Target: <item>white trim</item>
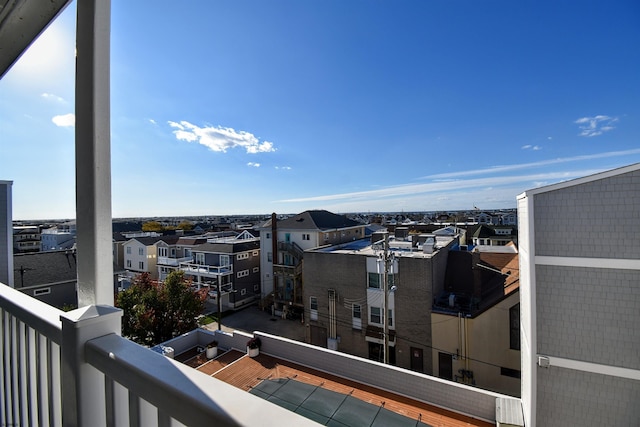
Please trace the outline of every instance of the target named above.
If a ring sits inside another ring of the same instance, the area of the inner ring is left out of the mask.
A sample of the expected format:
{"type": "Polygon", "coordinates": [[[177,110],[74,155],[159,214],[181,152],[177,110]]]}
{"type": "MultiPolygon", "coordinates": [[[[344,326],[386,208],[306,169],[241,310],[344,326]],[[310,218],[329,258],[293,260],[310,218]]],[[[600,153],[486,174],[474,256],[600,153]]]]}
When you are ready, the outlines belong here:
{"type": "Polygon", "coordinates": [[[552,356],[538,355],[538,358],[542,357],[548,360],[548,366],[571,369],[586,372],[612,376],[635,380],[640,380],[640,370],[614,366],[581,361],[575,360],[552,356]]]}
{"type": "Polygon", "coordinates": [[[640,270],[640,259],[624,259],[602,258],[560,257],[556,256],[535,256],[535,265],[545,265],[571,267],[592,268],[615,269],[636,270],[640,270]]]}

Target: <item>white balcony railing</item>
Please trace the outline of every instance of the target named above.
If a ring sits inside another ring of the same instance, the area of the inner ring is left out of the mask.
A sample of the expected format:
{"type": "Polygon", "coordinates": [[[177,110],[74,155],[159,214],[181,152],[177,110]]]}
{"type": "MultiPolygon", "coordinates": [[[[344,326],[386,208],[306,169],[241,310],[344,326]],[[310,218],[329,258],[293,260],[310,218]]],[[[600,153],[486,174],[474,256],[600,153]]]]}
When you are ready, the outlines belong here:
{"type": "Polygon", "coordinates": [[[158,256],[157,261],[157,265],[169,266],[176,267],[180,265],[180,263],[187,263],[192,261],[192,257],[188,256],[190,257],[175,258],[163,256],[158,256]]]}
{"type": "Polygon", "coordinates": [[[193,263],[184,262],[179,265],[180,269],[187,273],[192,274],[196,274],[209,277],[213,277],[224,276],[228,275],[233,274],[233,265],[220,266],[216,266],[204,265],[193,263]]]}
{"type": "Polygon", "coordinates": [[[292,425],[306,426],[317,425],[312,421],[270,403],[121,337],[118,332],[121,311],[111,306],[89,306],[66,313],[0,283],[0,322],[2,329],[0,344],[0,426],[59,426],[63,425],[122,426],[216,425],[221,426],[265,425],[269,426],[292,425]]]}

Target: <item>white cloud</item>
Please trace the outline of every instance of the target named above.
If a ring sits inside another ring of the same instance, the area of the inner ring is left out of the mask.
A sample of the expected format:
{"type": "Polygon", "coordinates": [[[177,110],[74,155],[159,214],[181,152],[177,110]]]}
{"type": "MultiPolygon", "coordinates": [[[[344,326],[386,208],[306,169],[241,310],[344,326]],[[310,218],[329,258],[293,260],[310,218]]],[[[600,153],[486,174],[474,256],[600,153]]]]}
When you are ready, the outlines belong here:
{"type": "Polygon", "coordinates": [[[259,163],[249,162],[248,161],[247,166],[259,168],[262,165],[259,163]]]}
{"type": "Polygon", "coordinates": [[[521,149],[526,150],[530,150],[537,151],[541,149],[541,147],[537,145],[534,146],[529,144],[521,147],[521,149]]]}
{"type": "Polygon", "coordinates": [[[278,170],[290,170],[293,169],[289,166],[275,166],[275,169],[278,170]]]}
{"type": "Polygon", "coordinates": [[[154,124],[152,125],[157,125],[157,122],[153,119],[148,119],[149,123],[154,124]]]}
{"type": "Polygon", "coordinates": [[[41,97],[45,99],[50,100],[64,104],[67,104],[66,100],[63,98],[54,94],[48,93],[43,93],[42,92],[41,97]]]}
{"type": "Polygon", "coordinates": [[[612,124],[618,121],[618,117],[611,117],[603,115],[598,115],[593,117],[584,117],[577,119],[574,123],[578,124],[581,131],[578,136],[592,137],[600,135],[615,128],[612,124]]]}
{"type": "Polygon", "coordinates": [[[226,153],[227,150],[240,147],[245,149],[248,154],[271,152],[277,151],[272,142],[266,141],[262,141],[251,133],[244,131],[237,131],[232,128],[208,126],[206,127],[200,127],[192,124],[186,121],[177,122],[169,121],[168,124],[175,129],[173,132],[178,140],[190,142],[196,142],[207,147],[213,151],[226,153]]]}
{"type": "Polygon", "coordinates": [[[73,127],[75,124],[75,116],[72,112],[68,114],[55,116],[52,118],[52,122],[57,126],[62,127],[73,127]]]}

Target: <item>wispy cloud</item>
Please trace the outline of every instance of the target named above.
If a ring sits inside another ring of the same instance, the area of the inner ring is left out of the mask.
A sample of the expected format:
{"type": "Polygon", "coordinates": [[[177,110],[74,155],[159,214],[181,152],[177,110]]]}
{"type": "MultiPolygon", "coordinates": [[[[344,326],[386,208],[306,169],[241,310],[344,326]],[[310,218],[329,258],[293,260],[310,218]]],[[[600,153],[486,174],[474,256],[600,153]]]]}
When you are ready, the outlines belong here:
{"type": "Polygon", "coordinates": [[[640,149],[632,149],[630,150],[616,151],[562,158],[551,159],[542,161],[518,164],[510,165],[493,166],[488,168],[437,174],[422,177],[421,179],[446,179],[467,176],[472,176],[508,172],[538,167],[541,167],[558,164],[615,157],[622,157],[631,155],[640,154],[640,149]]]}
{"type": "Polygon", "coordinates": [[[275,169],[278,170],[290,170],[293,169],[289,166],[275,166],[275,169]]]}
{"type": "Polygon", "coordinates": [[[148,119],[149,123],[154,124],[152,125],[157,125],[157,122],[153,119],[148,119]]]}
{"type": "Polygon", "coordinates": [[[258,168],[262,165],[260,163],[249,162],[248,161],[247,166],[258,168]]]}
{"type": "Polygon", "coordinates": [[[57,126],[62,127],[73,127],[75,124],[75,116],[72,112],[67,114],[54,116],[51,121],[57,126]]]}
{"type": "Polygon", "coordinates": [[[618,117],[611,117],[603,115],[598,115],[593,117],[584,117],[577,119],[574,123],[578,124],[581,131],[578,136],[592,137],[600,135],[615,128],[612,124],[618,121],[618,117]]]}
{"type": "Polygon", "coordinates": [[[528,145],[530,144],[520,147],[524,150],[531,150],[536,151],[541,150],[541,147],[537,145],[528,145]]]}
{"type": "Polygon", "coordinates": [[[239,148],[243,148],[250,154],[270,152],[277,151],[272,142],[266,141],[262,141],[251,133],[244,131],[237,131],[232,128],[217,126],[200,127],[192,124],[186,121],[177,122],[169,121],[168,124],[175,129],[173,132],[178,140],[190,142],[196,142],[207,147],[213,151],[226,153],[228,149],[239,148]]]}
{"type": "Polygon", "coordinates": [[[467,189],[480,189],[485,190],[489,188],[492,192],[494,187],[511,186],[517,183],[525,183],[529,185],[534,182],[542,182],[566,180],[592,174],[598,171],[590,170],[585,170],[565,172],[555,172],[515,176],[504,176],[435,182],[420,184],[411,184],[386,187],[374,190],[307,197],[283,200],[280,202],[311,202],[361,199],[362,200],[403,197],[421,194],[436,193],[445,191],[456,192],[467,189]]]}
{"type": "Polygon", "coordinates": [[[451,173],[437,174],[422,178],[430,182],[398,185],[382,187],[369,190],[293,198],[278,201],[285,203],[302,203],[306,206],[314,203],[320,206],[325,206],[346,210],[364,201],[371,206],[380,206],[388,210],[399,203],[411,201],[414,206],[427,203],[432,209],[439,205],[435,201],[442,197],[454,198],[459,206],[465,206],[465,197],[481,197],[488,205],[491,200],[506,203],[513,203],[518,194],[528,189],[590,175],[601,172],[602,169],[586,168],[560,171],[556,169],[536,173],[512,175],[512,172],[530,168],[541,168],[552,165],[606,158],[638,156],[640,149],[609,152],[555,159],[529,163],[499,166],[451,173]]]}
{"type": "Polygon", "coordinates": [[[48,93],[43,93],[42,92],[41,97],[47,100],[54,101],[63,104],[67,104],[67,101],[63,98],[54,94],[48,93]]]}

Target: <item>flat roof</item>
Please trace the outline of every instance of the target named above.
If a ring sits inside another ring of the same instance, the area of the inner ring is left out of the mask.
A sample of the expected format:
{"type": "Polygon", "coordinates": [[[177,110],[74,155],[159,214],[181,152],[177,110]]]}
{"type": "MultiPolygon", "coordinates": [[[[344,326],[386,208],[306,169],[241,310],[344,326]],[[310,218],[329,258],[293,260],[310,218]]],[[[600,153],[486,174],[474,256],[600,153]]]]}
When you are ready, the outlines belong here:
{"type": "Polygon", "coordinates": [[[322,424],[338,426],[344,425],[353,426],[364,425],[389,427],[411,425],[455,427],[460,426],[493,426],[494,424],[450,411],[409,398],[284,360],[262,353],[253,358],[237,350],[230,350],[211,360],[206,360],[201,353],[185,360],[178,355],[175,360],[180,360],[200,371],[236,387],[263,398],[322,424]]]}

